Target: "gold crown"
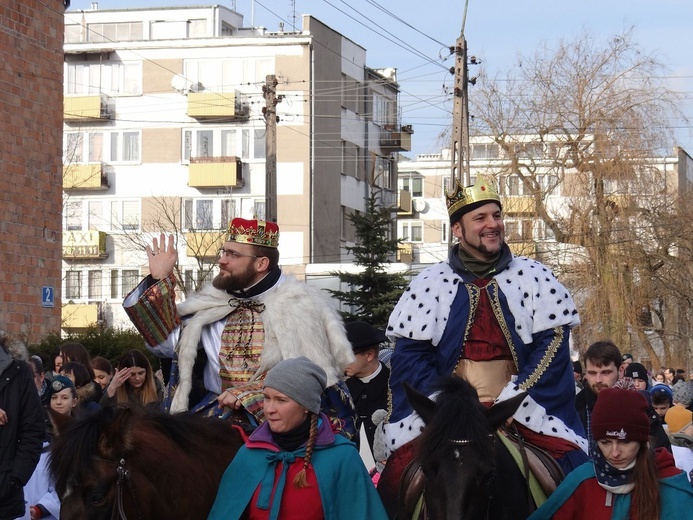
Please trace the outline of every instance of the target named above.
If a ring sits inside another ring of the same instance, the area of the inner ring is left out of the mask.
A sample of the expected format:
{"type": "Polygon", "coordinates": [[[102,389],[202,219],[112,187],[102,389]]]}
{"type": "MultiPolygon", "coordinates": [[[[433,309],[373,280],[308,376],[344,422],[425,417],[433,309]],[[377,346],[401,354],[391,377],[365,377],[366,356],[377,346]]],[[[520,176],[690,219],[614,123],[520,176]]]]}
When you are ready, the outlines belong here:
{"type": "Polygon", "coordinates": [[[450,217],[459,210],[476,203],[484,201],[496,202],[501,206],[500,197],[494,182],[492,179],[485,179],[479,176],[474,186],[463,187],[455,177],[452,192],[445,192],[447,210],[450,217]]]}
{"type": "Polygon", "coordinates": [[[239,218],[235,218],[230,222],[226,240],[246,244],[252,244],[267,247],[278,248],[279,230],[277,223],[267,222],[263,220],[251,220],[239,218]]]}

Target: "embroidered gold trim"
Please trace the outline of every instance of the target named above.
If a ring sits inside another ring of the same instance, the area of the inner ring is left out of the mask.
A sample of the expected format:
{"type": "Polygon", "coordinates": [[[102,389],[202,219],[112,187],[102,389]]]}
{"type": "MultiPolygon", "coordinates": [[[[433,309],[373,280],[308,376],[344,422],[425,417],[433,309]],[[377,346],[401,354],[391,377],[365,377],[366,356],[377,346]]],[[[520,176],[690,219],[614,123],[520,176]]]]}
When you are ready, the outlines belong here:
{"type": "Polygon", "coordinates": [[[469,312],[465,329],[458,358],[452,373],[456,373],[459,364],[462,358],[464,346],[465,345],[469,335],[473,321],[473,317],[475,316],[478,306],[480,298],[479,296],[481,290],[475,285],[470,283],[470,284],[465,283],[464,286],[468,292],[469,302],[469,312]]]}
{"type": "Polygon", "coordinates": [[[503,313],[498,294],[500,290],[497,280],[494,278],[484,287],[489,296],[489,300],[492,308],[512,355],[515,367],[519,367],[517,355],[515,346],[513,342],[512,337],[503,313]],[[491,291],[487,290],[490,286],[494,289],[491,291]]]}
{"type": "Polygon", "coordinates": [[[555,336],[549,345],[542,359],[530,376],[528,377],[526,381],[519,385],[522,390],[527,390],[537,383],[541,377],[546,371],[553,360],[559,348],[563,341],[564,333],[564,328],[562,326],[554,328],[555,336]]]}

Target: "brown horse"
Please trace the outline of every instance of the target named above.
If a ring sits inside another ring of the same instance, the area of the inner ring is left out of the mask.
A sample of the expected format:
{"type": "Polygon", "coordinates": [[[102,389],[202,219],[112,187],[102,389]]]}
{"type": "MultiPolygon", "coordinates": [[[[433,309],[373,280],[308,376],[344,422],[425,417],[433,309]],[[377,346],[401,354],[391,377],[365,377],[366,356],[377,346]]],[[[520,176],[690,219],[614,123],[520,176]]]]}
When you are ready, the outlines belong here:
{"type": "Polygon", "coordinates": [[[61,500],[61,518],[73,520],[183,518],[189,520],[206,519],[215,498],[219,482],[226,468],[243,443],[242,434],[228,422],[186,414],[171,415],[153,411],[135,411],[128,408],[105,408],[97,413],[58,426],[58,434],[52,446],[49,465],[56,491],[61,500]]]}

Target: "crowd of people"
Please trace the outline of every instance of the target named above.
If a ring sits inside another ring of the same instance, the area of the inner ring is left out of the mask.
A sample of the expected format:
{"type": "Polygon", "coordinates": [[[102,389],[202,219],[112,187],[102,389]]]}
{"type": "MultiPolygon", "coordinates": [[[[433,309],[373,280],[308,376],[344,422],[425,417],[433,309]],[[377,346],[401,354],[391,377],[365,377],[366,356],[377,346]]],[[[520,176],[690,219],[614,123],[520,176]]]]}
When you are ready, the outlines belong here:
{"type": "Polygon", "coordinates": [[[531,519],[671,518],[693,507],[693,380],[670,368],[654,374],[608,339],[591,344],[578,360],[571,359],[570,330],[579,324],[579,314],[568,290],[538,261],[513,255],[505,242],[501,200],[493,184],[481,179],[473,186],[457,186],[446,196],[452,233],[457,239],[446,260],[421,272],[401,296],[384,331],[364,321],[344,323],[326,294],[283,273],[279,265],[279,228],[275,223],[235,218],[230,222],[218,259],[219,273],[213,281],[181,302],[176,293],[178,255],[173,237],[159,236],[146,248],[150,274],[124,299],[124,307],[150,353],[160,358],[165,372],[158,377],[143,350],[130,350],[116,361],[90,356],[83,344],[64,342],[46,371],[41,358],[29,355],[8,338],[0,335],[0,438],[15,438],[12,452],[0,454],[6,471],[0,473],[0,518],[59,518],[60,503],[47,475],[45,461],[53,433],[49,416],[76,416],[114,405],[200,414],[240,424],[249,436],[223,478],[210,518],[302,518],[307,519],[388,518],[376,490],[399,487],[399,477],[415,456],[417,438],[425,425],[406,400],[404,383],[427,395],[433,395],[440,376],[455,375],[472,383],[484,407],[522,394],[525,400],[509,421],[525,442],[540,448],[557,462],[566,477],[544,504],[539,503],[531,519]],[[378,480],[383,466],[389,466],[388,481],[378,480]]]}

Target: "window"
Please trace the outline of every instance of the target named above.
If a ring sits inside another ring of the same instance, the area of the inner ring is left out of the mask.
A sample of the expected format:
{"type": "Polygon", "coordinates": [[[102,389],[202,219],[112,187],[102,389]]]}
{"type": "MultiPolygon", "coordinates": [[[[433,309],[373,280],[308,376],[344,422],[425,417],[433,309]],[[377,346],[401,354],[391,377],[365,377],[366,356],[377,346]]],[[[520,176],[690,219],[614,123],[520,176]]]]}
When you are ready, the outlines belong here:
{"type": "MultiPolygon", "coordinates": [[[[229,92],[237,89],[242,85],[257,85],[266,82],[266,76],[274,73],[274,60],[270,58],[264,59],[244,58],[228,58],[224,59],[194,59],[186,60],[184,64],[184,77],[194,84],[198,84],[205,90],[220,92],[229,92]]],[[[201,30],[206,32],[206,26],[201,30]]],[[[191,27],[190,31],[196,30],[191,27]]]]}
{"type": "Polygon", "coordinates": [[[205,199],[185,199],[183,202],[183,218],[182,225],[185,230],[216,230],[225,229],[231,219],[237,215],[236,199],[207,198],[205,199]]]}
{"type": "Polygon", "coordinates": [[[439,240],[443,243],[449,243],[450,239],[450,229],[449,220],[441,220],[440,222],[441,236],[441,240],[439,240]]]}
{"type": "Polygon", "coordinates": [[[373,113],[372,117],[375,124],[382,126],[394,124],[393,109],[393,102],[379,93],[373,92],[373,113]]]}
{"type": "Polygon", "coordinates": [[[423,224],[421,221],[407,220],[398,221],[398,238],[405,242],[423,242],[423,224]]]}
{"type": "Polygon", "coordinates": [[[358,215],[358,211],[342,206],[341,209],[342,216],[341,223],[341,240],[349,242],[356,242],[356,233],[355,228],[352,222],[349,217],[352,213],[358,215]]]}
{"type": "Polygon", "coordinates": [[[65,230],[70,231],[78,231],[82,230],[82,201],[68,201],[65,206],[65,230]]]}
{"type": "Polygon", "coordinates": [[[110,298],[112,299],[121,300],[131,292],[139,283],[139,271],[125,269],[121,270],[117,269],[110,270],[110,298]]]}
{"type": "Polygon", "coordinates": [[[111,218],[110,222],[111,230],[120,231],[118,230],[127,231],[138,230],[140,226],[140,202],[137,200],[133,200],[129,201],[111,201],[111,218]]]}
{"type": "Polygon", "coordinates": [[[103,213],[103,201],[88,201],[88,213],[87,220],[88,218],[87,226],[89,230],[98,230],[102,228],[104,224],[103,213]]]}
{"type": "Polygon", "coordinates": [[[404,177],[400,175],[399,184],[399,188],[402,190],[408,191],[412,197],[423,197],[423,189],[424,181],[423,177],[411,176],[404,176],[404,177]]]}
{"type": "Polygon", "coordinates": [[[88,162],[101,162],[103,158],[102,154],[103,152],[103,133],[89,133],[88,154],[88,162]]]}
{"type": "Polygon", "coordinates": [[[63,162],[65,165],[83,162],[83,147],[84,149],[83,136],[81,133],[71,132],[65,132],[65,145],[63,157],[63,162]]]}
{"type": "Polygon", "coordinates": [[[471,145],[471,160],[491,160],[499,158],[499,148],[498,144],[494,143],[487,143],[483,144],[475,144],[471,145]]]}
{"type": "Polygon", "coordinates": [[[118,290],[120,285],[120,272],[117,270],[111,270],[110,275],[111,273],[110,279],[111,283],[110,290],[110,295],[111,299],[119,299],[120,295],[118,290]]]}
{"type": "Polygon", "coordinates": [[[67,300],[76,300],[81,298],[81,285],[82,275],[81,271],[67,271],[65,279],[65,296],[67,300]]]}
{"type": "Polygon", "coordinates": [[[65,35],[64,39],[65,43],[77,43],[81,42],[82,26],[77,24],[69,24],[71,25],[66,24],[64,34],[65,35]]]}
{"type": "Polygon", "coordinates": [[[118,22],[116,23],[94,23],[88,24],[88,41],[93,42],[107,42],[128,41],[143,40],[143,22],[118,22]]]}
{"type": "Polygon", "coordinates": [[[102,271],[98,270],[90,270],[87,272],[88,282],[88,299],[91,300],[97,300],[97,301],[102,299],[102,271]]]}
{"type": "Polygon", "coordinates": [[[266,141],[265,139],[266,133],[264,129],[253,129],[253,159],[266,159],[266,141]]]}
{"type": "Polygon", "coordinates": [[[139,142],[140,136],[139,132],[135,131],[127,131],[123,132],[111,132],[110,162],[136,162],[140,160],[140,146],[139,142]]]}
{"type": "Polygon", "coordinates": [[[265,129],[252,129],[253,133],[252,147],[251,148],[250,128],[240,129],[231,129],[215,128],[217,129],[189,130],[183,130],[183,149],[182,154],[183,162],[188,162],[191,157],[229,157],[234,156],[246,160],[252,157],[260,160],[265,158],[265,129]]]}
{"type": "Polygon", "coordinates": [[[141,62],[135,61],[131,62],[107,62],[65,63],[65,93],[79,95],[104,93],[109,96],[128,95],[140,95],[142,91],[142,67],[141,62]]]}
{"type": "Polygon", "coordinates": [[[254,219],[264,220],[266,217],[266,201],[259,199],[254,200],[254,219]]]}
{"type": "Polygon", "coordinates": [[[376,157],[374,184],[382,188],[390,189],[392,184],[392,160],[381,157],[376,157]]]}

